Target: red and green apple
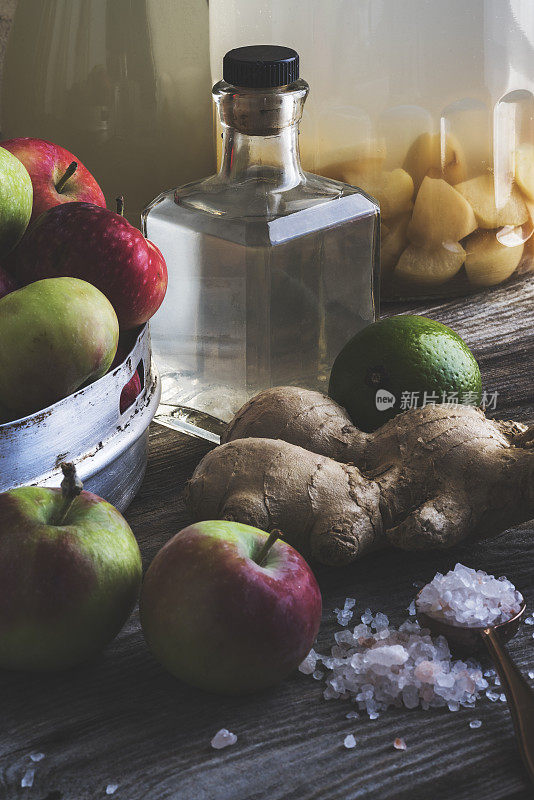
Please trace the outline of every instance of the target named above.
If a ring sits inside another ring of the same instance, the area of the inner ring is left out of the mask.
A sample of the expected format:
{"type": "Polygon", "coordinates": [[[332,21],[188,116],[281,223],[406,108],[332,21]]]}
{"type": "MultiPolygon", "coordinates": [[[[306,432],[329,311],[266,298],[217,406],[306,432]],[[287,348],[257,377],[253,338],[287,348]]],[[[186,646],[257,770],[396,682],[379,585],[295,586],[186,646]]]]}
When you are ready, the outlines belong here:
{"type": "Polygon", "coordinates": [[[54,206],[75,201],[87,202],[106,208],[106,202],[102,190],[93,176],[77,157],[61,146],[39,138],[19,137],[0,142],[0,146],[12,153],[24,166],[29,174],[33,187],[33,208],[31,216],[32,222],[43,212],[54,206]]]}
{"type": "Polygon", "coordinates": [[[0,494],[0,668],[32,671],[65,669],[93,657],[117,635],[131,612],[137,598],[141,581],[141,558],[136,540],[126,521],[114,507],[94,494],[81,490],[70,465],[63,465],[66,476],[61,490],[31,486],[19,488],[0,494]]]}
{"type": "Polygon", "coordinates": [[[141,592],[140,611],[145,638],[156,659],[175,676],[190,684],[209,691],[233,694],[249,693],[276,684],[297,668],[309,651],[318,632],[321,616],[321,594],[314,575],[303,557],[288,544],[251,526],[229,521],[203,521],[186,528],[172,538],[155,557],[147,572],[141,592]]]}
{"type": "Polygon", "coordinates": [[[0,300],[0,404],[16,416],[20,417],[45,408],[105,374],[112,362],[116,352],[119,333],[117,317],[107,298],[91,284],[75,278],[53,278],[38,281],[8,294],[0,300]]]}
{"type": "Polygon", "coordinates": [[[92,284],[105,294],[116,311],[121,329],[131,329],[148,321],[162,303],[167,287],[167,271],[165,261],[158,248],[147,239],[121,215],[89,203],[73,202],[50,208],[33,224],[17,249],[11,269],[16,279],[24,285],[43,278],[66,276],[79,278],[92,284]]]}

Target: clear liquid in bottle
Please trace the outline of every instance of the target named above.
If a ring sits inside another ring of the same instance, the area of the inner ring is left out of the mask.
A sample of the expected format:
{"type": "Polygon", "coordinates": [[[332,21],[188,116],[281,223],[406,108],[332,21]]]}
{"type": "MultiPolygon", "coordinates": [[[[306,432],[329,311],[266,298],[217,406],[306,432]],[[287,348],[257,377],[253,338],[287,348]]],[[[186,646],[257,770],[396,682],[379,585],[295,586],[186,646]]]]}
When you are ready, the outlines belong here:
{"type": "Polygon", "coordinates": [[[250,397],[269,386],[290,384],[326,391],[332,361],[348,339],[375,319],[379,217],[377,205],[355,187],[301,171],[297,129],[308,87],[298,76],[298,55],[287,48],[261,46],[231,51],[225,59],[225,79],[213,88],[223,130],[223,158],[219,174],[160,195],[143,213],[143,231],[164,253],[169,273],[169,287],[165,301],[151,323],[154,356],[162,377],[162,404],[157,419],[178,429],[216,441],[222,427],[250,397]]]}

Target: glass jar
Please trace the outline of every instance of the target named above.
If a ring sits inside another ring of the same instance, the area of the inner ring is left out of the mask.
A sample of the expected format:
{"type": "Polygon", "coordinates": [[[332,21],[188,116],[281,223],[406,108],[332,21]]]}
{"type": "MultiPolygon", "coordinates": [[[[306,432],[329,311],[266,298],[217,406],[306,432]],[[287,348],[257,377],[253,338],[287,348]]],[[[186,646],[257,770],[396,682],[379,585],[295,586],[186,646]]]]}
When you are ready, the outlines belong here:
{"type": "Polygon", "coordinates": [[[114,198],[121,193],[126,198],[125,214],[134,225],[140,226],[140,212],[162,186],[173,186],[209,173],[214,168],[215,156],[210,130],[211,114],[208,36],[208,10],[206,0],[46,0],[18,0],[13,26],[8,42],[2,84],[2,138],[29,136],[45,138],[72,150],[95,176],[103,190],[110,208],[114,208],[114,198]]]}
{"type": "Polygon", "coordinates": [[[292,0],[210,0],[212,76],[218,77],[221,54],[228,48],[269,39],[275,29],[278,39],[298,49],[313,90],[302,125],[301,148],[304,168],[360,186],[381,203],[382,298],[456,296],[503,283],[534,269],[534,1],[525,0],[292,0]]]}
{"type": "Polygon", "coordinates": [[[157,418],[176,428],[211,438],[217,431],[212,418],[228,421],[253,394],[272,386],[290,384],[326,391],[331,365],[347,339],[374,320],[377,297],[379,218],[377,205],[351,185],[303,172],[299,159],[298,128],[309,86],[298,77],[298,55],[288,48],[262,46],[237,49],[225,55],[224,80],[214,85],[213,94],[224,135],[220,172],[157,197],[143,214],[143,232],[160,248],[166,260],[169,276],[168,290],[163,305],[151,321],[154,356],[162,376],[162,410],[157,418]]]}

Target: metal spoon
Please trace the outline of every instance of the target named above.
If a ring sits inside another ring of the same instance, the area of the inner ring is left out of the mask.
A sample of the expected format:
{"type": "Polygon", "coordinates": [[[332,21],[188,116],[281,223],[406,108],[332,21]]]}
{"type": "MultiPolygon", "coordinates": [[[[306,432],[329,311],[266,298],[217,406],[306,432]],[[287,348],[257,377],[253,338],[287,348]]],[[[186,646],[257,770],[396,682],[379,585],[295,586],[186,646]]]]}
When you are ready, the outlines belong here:
{"type": "Polygon", "coordinates": [[[527,607],[524,602],[518,613],[508,621],[489,627],[467,627],[455,626],[433,618],[425,613],[417,610],[417,618],[422,627],[428,628],[434,635],[444,635],[452,648],[463,653],[470,653],[480,648],[482,642],[487,648],[501,681],[501,686],[506,696],[513,721],[520,753],[530,778],[534,782],[534,693],[513,661],[504,643],[515,635],[527,607]]]}

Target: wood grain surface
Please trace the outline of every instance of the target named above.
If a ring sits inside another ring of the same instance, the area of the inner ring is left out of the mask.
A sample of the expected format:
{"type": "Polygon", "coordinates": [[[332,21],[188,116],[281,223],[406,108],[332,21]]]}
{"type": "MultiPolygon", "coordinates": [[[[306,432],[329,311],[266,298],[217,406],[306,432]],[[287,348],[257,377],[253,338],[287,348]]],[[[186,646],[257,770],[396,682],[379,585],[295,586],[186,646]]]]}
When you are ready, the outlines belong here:
{"type": "MultiPolygon", "coordinates": [[[[525,800],[534,796],[519,759],[506,703],[481,700],[474,710],[447,711],[391,710],[374,721],[345,719],[349,703],[322,700],[320,683],[298,673],[279,687],[253,697],[222,698],[191,689],[166,674],[152,658],[144,643],[136,611],[116,641],[91,664],[58,676],[30,676],[0,673],[0,800],[82,800],[106,797],[106,786],[117,783],[116,800],[376,800],[525,800]],[[210,748],[210,737],[223,726],[238,734],[237,745],[218,752],[210,748]],[[21,788],[22,775],[31,766],[36,769],[33,788],[21,788]],[[354,750],[345,750],[342,739],[351,732],[359,742],[354,750]],[[391,746],[396,735],[404,737],[409,748],[403,753],[391,746]],[[46,758],[33,765],[28,755],[42,751],[46,758]],[[482,726],[475,730],[468,728],[471,719],[482,719],[482,726]]],[[[525,593],[530,611],[534,610],[533,560],[534,552],[534,522],[494,539],[442,553],[411,554],[391,550],[341,570],[320,568],[317,573],[325,601],[318,650],[326,649],[337,627],[332,611],[347,596],[356,597],[359,614],[367,607],[387,612],[395,623],[400,623],[419,583],[459,561],[498,574],[505,574],[525,593]]],[[[534,280],[470,298],[419,306],[386,306],[384,313],[415,310],[450,325],[464,337],[480,361],[486,390],[499,393],[496,415],[534,422],[532,381],[534,280]]],[[[183,485],[209,446],[154,425],[151,432],[149,465],[143,486],[127,515],[141,545],[145,568],[161,546],[189,520],[182,501],[183,485]]],[[[533,628],[523,625],[509,648],[522,670],[534,669],[533,628]]]]}

